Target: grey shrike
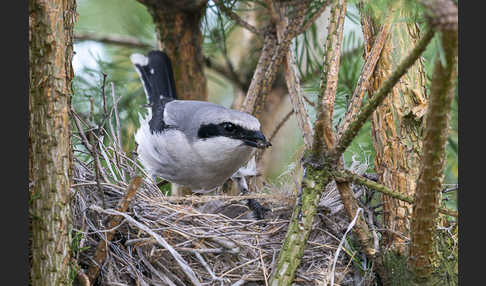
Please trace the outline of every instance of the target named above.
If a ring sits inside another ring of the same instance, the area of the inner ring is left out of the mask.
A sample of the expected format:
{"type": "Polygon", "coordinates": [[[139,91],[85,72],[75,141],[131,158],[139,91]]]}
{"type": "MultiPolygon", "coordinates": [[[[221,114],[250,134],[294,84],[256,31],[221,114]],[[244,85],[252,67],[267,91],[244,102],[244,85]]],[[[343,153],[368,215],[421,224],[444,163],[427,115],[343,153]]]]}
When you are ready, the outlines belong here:
{"type": "Polygon", "coordinates": [[[176,184],[189,187],[193,192],[207,193],[213,190],[231,177],[250,160],[256,148],[267,148],[271,145],[260,130],[260,122],[252,115],[209,102],[188,100],[178,100],[172,70],[171,61],[165,53],[160,51],[150,51],[147,56],[139,54],[132,54],[130,58],[140,77],[147,97],[150,109],[147,118],[141,118],[140,126],[135,135],[135,139],[138,146],[137,152],[140,160],[151,176],[159,177],[176,184]]]}

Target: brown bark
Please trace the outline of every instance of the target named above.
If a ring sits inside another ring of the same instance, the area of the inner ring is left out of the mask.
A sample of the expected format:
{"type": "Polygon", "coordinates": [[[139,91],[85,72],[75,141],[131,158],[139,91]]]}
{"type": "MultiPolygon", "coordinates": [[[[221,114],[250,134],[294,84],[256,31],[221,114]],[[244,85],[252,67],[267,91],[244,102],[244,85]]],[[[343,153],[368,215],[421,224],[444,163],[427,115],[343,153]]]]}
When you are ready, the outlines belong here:
{"type": "Polygon", "coordinates": [[[206,79],[204,72],[204,60],[202,50],[202,41],[201,20],[205,12],[206,6],[206,1],[173,1],[139,0],[142,4],[146,5],[154,20],[159,48],[166,52],[173,62],[174,78],[179,99],[201,100],[206,101],[208,97],[206,79]]]}
{"type": "MultiPolygon", "coordinates": [[[[391,93],[376,110],[372,116],[372,136],[376,152],[375,163],[375,170],[379,176],[379,181],[389,188],[409,196],[413,196],[419,172],[420,155],[422,148],[421,138],[422,126],[422,118],[427,106],[427,98],[425,86],[425,76],[423,64],[419,59],[409,70],[394,87],[391,93]]],[[[394,20],[389,17],[386,19],[366,19],[363,23],[367,49],[365,55],[369,54],[371,46],[376,36],[372,31],[379,31],[380,27],[375,23],[386,21],[385,26],[391,21],[390,34],[385,43],[368,90],[370,95],[375,93],[390,74],[410,47],[415,45],[419,38],[419,32],[417,24],[394,20]],[[374,27],[367,27],[368,23],[374,27]]],[[[386,233],[384,237],[384,247],[394,249],[405,255],[406,245],[403,237],[395,234],[400,233],[408,237],[412,206],[406,203],[384,195],[383,199],[384,207],[384,226],[392,231],[386,233]]],[[[403,2],[392,8],[397,10],[399,17],[406,17],[400,6],[403,2]]],[[[395,11],[390,11],[386,15],[391,15],[395,11]]]]}
{"type": "MultiPolygon", "coordinates": [[[[430,102],[426,115],[423,144],[423,159],[420,166],[420,173],[417,183],[411,228],[410,260],[412,268],[419,279],[418,284],[423,285],[432,278],[430,274],[436,269],[438,254],[436,248],[438,217],[442,187],[443,173],[446,160],[446,154],[445,149],[448,136],[451,104],[454,96],[455,81],[457,77],[457,52],[458,46],[457,23],[457,8],[452,1],[436,1],[436,5],[447,2],[440,6],[447,17],[438,18],[442,32],[441,37],[444,54],[444,64],[438,56],[435,63],[431,86],[430,102]]],[[[441,9],[433,9],[436,11],[441,9]]]]}
{"type": "Polygon", "coordinates": [[[72,153],[70,141],[71,133],[70,109],[72,89],[71,84],[73,73],[71,64],[73,52],[72,40],[73,36],[73,25],[76,18],[76,2],[72,0],[30,0],[29,5],[29,112],[30,116],[29,137],[29,174],[32,185],[30,197],[31,231],[31,285],[69,285],[70,253],[69,227],[71,223],[70,196],[72,153]]]}

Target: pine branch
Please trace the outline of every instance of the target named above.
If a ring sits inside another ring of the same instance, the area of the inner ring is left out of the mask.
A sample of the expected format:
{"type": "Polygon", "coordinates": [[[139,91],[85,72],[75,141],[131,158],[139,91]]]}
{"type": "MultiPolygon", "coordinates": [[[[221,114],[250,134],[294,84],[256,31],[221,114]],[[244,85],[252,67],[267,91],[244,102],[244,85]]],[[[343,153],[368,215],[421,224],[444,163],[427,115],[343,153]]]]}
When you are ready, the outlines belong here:
{"type": "Polygon", "coordinates": [[[218,7],[226,16],[234,21],[240,26],[258,35],[263,36],[264,36],[264,29],[259,29],[253,26],[244,20],[230,8],[226,7],[220,0],[213,0],[213,1],[218,7]]]}
{"type": "Polygon", "coordinates": [[[317,208],[322,192],[330,181],[330,179],[327,168],[321,169],[309,168],[305,173],[302,184],[301,190],[289,224],[287,232],[269,280],[269,285],[276,286],[288,286],[292,284],[297,269],[300,264],[304,249],[312,227],[317,208]]]}
{"type": "Polygon", "coordinates": [[[436,239],[438,213],[442,188],[443,172],[445,165],[445,151],[448,134],[451,104],[454,97],[455,80],[457,73],[457,51],[458,47],[457,20],[457,7],[450,1],[437,0],[432,2],[430,7],[436,15],[446,15],[441,19],[436,18],[432,19],[432,25],[439,23],[436,27],[441,31],[441,42],[445,57],[445,67],[438,56],[435,62],[428,108],[426,114],[425,126],[423,140],[423,156],[420,168],[420,174],[417,182],[411,227],[411,259],[410,263],[421,283],[426,281],[437,266],[436,239]],[[451,19],[450,15],[455,15],[451,19]]]}
{"type": "Polygon", "coordinates": [[[256,67],[246,95],[240,109],[248,113],[253,113],[255,108],[256,103],[258,96],[260,96],[263,86],[264,82],[265,72],[268,66],[276,45],[277,41],[276,36],[270,33],[267,33],[264,38],[264,42],[257,65],[256,67]]]}
{"type": "Polygon", "coordinates": [[[294,9],[293,17],[288,20],[289,24],[285,26],[284,32],[280,35],[276,35],[269,29],[265,32],[264,41],[264,45],[248,91],[242,106],[242,110],[252,114],[257,115],[261,112],[267,95],[271,90],[275,78],[279,67],[289,48],[291,41],[297,34],[297,30],[300,26],[304,18],[307,5],[309,1],[301,1],[294,9]]]}
{"type": "MultiPolygon", "coordinates": [[[[348,170],[341,170],[332,172],[332,176],[339,182],[350,182],[366,186],[370,188],[393,198],[412,204],[415,202],[413,198],[402,193],[397,192],[381,184],[357,174],[352,172],[348,170]]],[[[440,207],[439,212],[443,214],[458,217],[458,213],[456,211],[449,209],[445,207],[440,207]]]]}
{"type": "Polygon", "coordinates": [[[317,110],[318,112],[317,119],[314,126],[315,136],[313,143],[312,151],[315,158],[320,158],[325,147],[329,150],[334,147],[335,135],[332,126],[332,118],[337,88],[341,51],[345,15],[346,11],[346,0],[339,0],[334,2],[331,8],[331,15],[328,30],[328,34],[325,46],[326,51],[323,65],[323,70],[321,74],[321,78],[317,103],[318,105],[317,110]]]}
{"type": "Polygon", "coordinates": [[[329,4],[331,1],[328,0],[319,7],[318,11],[315,12],[309,20],[305,21],[303,25],[299,29],[297,32],[298,35],[308,30],[313,23],[318,19],[327,8],[329,4]]]}
{"type": "Polygon", "coordinates": [[[289,21],[282,33],[278,33],[279,29],[277,26],[277,35],[278,43],[275,47],[275,49],[269,62],[263,78],[263,82],[258,101],[255,107],[254,114],[257,115],[262,111],[267,96],[270,92],[279,68],[290,47],[291,42],[297,35],[297,30],[302,24],[309,1],[307,0],[303,0],[293,7],[294,8],[292,17],[287,16],[284,21],[289,21]]]}
{"type": "Polygon", "coordinates": [[[429,29],[412,50],[400,63],[383,84],[379,90],[374,94],[349,126],[343,133],[335,147],[331,152],[331,157],[335,159],[339,158],[350,144],[361,128],[369,117],[374,111],[383,101],[385,97],[389,94],[393,87],[398,81],[414,63],[423,52],[432,38],[435,32],[433,29],[429,29]]]}
{"type": "Polygon", "coordinates": [[[152,49],[156,48],[156,44],[149,44],[138,39],[134,37],[117,35],[100,35],[96,33],[86,33],[76,32],[74,35],[74,42],[90,41],[94,41],[107,44],[111,44],[121,46],[125,46],[131,48],[152,49]]]}
{"type": "Polygon", "coordinates": [[[296,114],[297,122],[301,131],[302,131],[304,142],[306,148],[310,148],[312,146],[312,142],[314,133],[309,116],[305,108],[304,102],[305,98],[302,92],[299,80],[297,73],[297,68],[294,60],[294,56],[293,51],[289,49],[284,62],[285,77],[287,86],[289,92],[289,96],[293,109],[296,114]]]}
{"type": "Polygon", "coordinates": [[[343,131],[347,129],[352,120],[358,113],[361,107],[363,97],[367,88],[371,77],[374,71],[384,45],[390,31],[390,23],[388,22],[384,25],[383,25],[381,30],[376,37],[372,48],[362,68],[358,82],[353,94],[351,102],[348,108],[344,117],[343,122],[338,132],[338,138],[342,137],[343,131]]]}

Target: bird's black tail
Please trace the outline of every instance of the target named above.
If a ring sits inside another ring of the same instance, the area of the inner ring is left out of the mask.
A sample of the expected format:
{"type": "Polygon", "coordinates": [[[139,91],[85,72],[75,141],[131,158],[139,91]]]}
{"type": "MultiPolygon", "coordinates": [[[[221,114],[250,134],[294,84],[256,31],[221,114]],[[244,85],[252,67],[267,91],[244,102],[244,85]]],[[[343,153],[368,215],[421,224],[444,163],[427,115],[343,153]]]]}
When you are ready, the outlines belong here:
{"type": "Polygon", "coordinates": [[[164,105],[166,101],[177,99],[177,96],[171,63],[171,61],[165,52],[153,50],[146,56],[139,54],[132,54],[130,58],[140,77],[149,103],[152,107],[157,106],[160,104],[164,105]]]}

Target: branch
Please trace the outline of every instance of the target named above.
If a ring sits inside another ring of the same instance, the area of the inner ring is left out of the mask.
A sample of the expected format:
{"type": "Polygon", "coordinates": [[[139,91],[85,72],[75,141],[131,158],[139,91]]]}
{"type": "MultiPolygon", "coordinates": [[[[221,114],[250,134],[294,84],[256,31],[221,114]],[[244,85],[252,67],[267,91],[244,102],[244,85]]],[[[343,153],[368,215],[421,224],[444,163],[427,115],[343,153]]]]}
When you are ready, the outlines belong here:
{"type": "Polygon", "coordinates": [[[231,82],[238,88],[242,90],[246,90],[248,88],[244,82],[240,79],[238,75],[234,70],[233,68],[228,65],[222,65],[217,63],[210,58],[205,56],[204,58],[204,62],[207,68],[208,68],[216,72],[227,79],[231,82]]]}
{"type": "MultiPolygon", "coordinates": [[[[362,185],[366,186],[381,193],[396,199],[412,204],[414,203],[414,199],[411,197],[399,192],[397,192],[387,187],[372,180],[366,178],[360,175],[347,170],[340,170],[332,173],[336,181],[343,182],[351,182],[362,185]]],[[[458,217],[458,213],[456,211],[449,209],[445,207],[440,207],[439,212],[443,214],[458,217]]]]}
{"type": "Polygon", "coordinates": [[[297,33],[298,35],[306,31],[322,14],[327,8],[330,1],[326,1],[325,3],[321,3],[323,4],[319,7],[318,11],[315,12],[309,20],[305,21],[303,25],[298,29],[297,33]]]}
{"type": "Polygon", "coordinates": [[[423,156],[420,167],[420,172],[415,193],[415,202],[412,215],[411,230],[411,259],[410,264],[419,278],[427,280],[431,273],[436,268],[437,258],[435,237],[437,229],[437,213],[439,209],[446,153],[445,151],[448,134],[451,104],[454,97],[455,80],[457,75],[457,55],[458,43],[457,20],[457,8],[452,1],[442,0],[437,0],[430,3],[432,9],[435,15],[439,14],[442,18],[434,17],[432,24],[439,23],[437,27],[441,32],[442,47],[445,55],[445,61],[444,65],[438,56],[435,62],[428,107],[425,119],[425,126],[423,138],[423,156]],[[451,19],[450,15],[455,15],[451,19]]]}
{"type": "Polygon", "coordinates": [[[325,46],[325,58],[323,64],[323,70],[321,74],[321,78],[317,103],[318,105],[317,109],[318,113],[314,128],[316,135],[313,142],[312,152],[315,158],[320,158],[326,145],[328,151],[334,147],[335,136],[332,125],[332,119],[338,79],[342,41],[343,35],[344,21],[346,10],[346,0],[339,0],[334,2],[331,8],[331,16],[328,30],[328,34],[325,46]],[[323,147],[323,141],[326,144],[323,147]]]}
{"type": "Polygon", "coordinates": [[[258,35],[262,36],[264,35],[264,31],[253,26],[244,20],[231,9],[226,7],[221,1],[217,0],[213,0],[213,1],[218,7],[226,16],[234,21],[239,25],[244,28],[258,35]]]}
{"type": "MultiPolygon", "coordinates": [[[[153,49],[157,49],[156,45],[151,45],[144,42],[134,37],[127,36],[111,35],[101,35],[94,33],[81,33],[77,32],[74,36],[75,41],[79,42],[84,41],[94,41],[102,43],[123,46],[130,48],[153,49]]],[[[207,68],[211,69],[226,78],[239,88],[245,90],[247,87],[234,72],[230,68],[216,63],[208,57],[204,57],[204,62],[207,68]]]]}
{"type": "Polygon", "coordinates": [[[242,109],[247,112],[257,115],[262,111],[266,96],[270,92],[279,67],[289,48],[291,41],[297,34],[298,27],[300,27],[305,16],[305,12],[309,1],[300,1],[294,8],[294,15],[289,21],[282,33],[277,33],[277,39],[271,31],[265,32],[264,42],[264,46],[248,91],[244,101],[242,105],[242,109]]]}
{"type": "Polygon", "coordinates": [[[271,142],[274,138],[278,132],[284,125],[289,119],[290,118],[293,113],[294,115],[294,111],[293,109],[289,111],[279,123],[275,128],[270,137],[269,141],[271,142]]]}
{"type": "Polygon", "coordinates": [[[374,94],[356,117],[355,119],[343,133],[335,147],[331,152],[331,157],[336,160],[339,158],[350,144],[361,128],[369,117],[374,111],[383,101],[385,97],[389,94],[393,87],[403,75],[407,72],[408,68],[412,66],[417,59],[423,52],[432,38],[435,32],[433,29],[429,29],[407,56],[402,60],[396,68],[386,80],[378,91],[374,94]]]}
{"type": "Polygon", "coordinates": [[[285,77],[290,100],[294,111],[296,113],[296,117],[298,125],[303,135],[304,144],[308,149],[312,146],[312,142],[314,134],[314,132],[311,121],[304,104],[305,98],[303,94],[297,74],[297,70],[294,58],[293,50],[289,49],[284,62],[285,77]]]}
{"type": "Polygon", "coordinates": [[[74,41],[80,42],[83,41],[95,41],[103,43],[129,47],[131,48],[152,49],[156,48],[156,44],[149,44],[142,41],[134,37],[117,35],[98,35],[100,34],[86,32],[85,33],[78,32],[74,34],[74,41]]]}
{"type": "Polygon", "coordinates": [[[351,121],[358,113],[361,107],[363,97],[367,88],[371,77],[373,73],[380,55],[390,31],[390,23],[388,22],[383,25],[381,30],[376,37],[372,48],[362,68],[359,80],[353,94],[351,102],[347,110],[343,120],[343,123],[339,129],[338,134],[339,139],[342,135],[344,130],[346,130],[351,122],[351,121]]]}
{"type": "MultiPolygon", "coordinates": [[[[289,92],[289,96],[293,109],[296,114],[297,122],[303,134],[304,143],[307,149],[311,148],[314,133],[309,116],[305,108],[304,102],[305,98],[302,92],[297,69],[294,52],[292,49],[288,49],[284,62],[284,68],[286,83],[289,92]]],[[[283,34],[282,28],[283,24],[277,25],[278,33],[283,34]]]]}

